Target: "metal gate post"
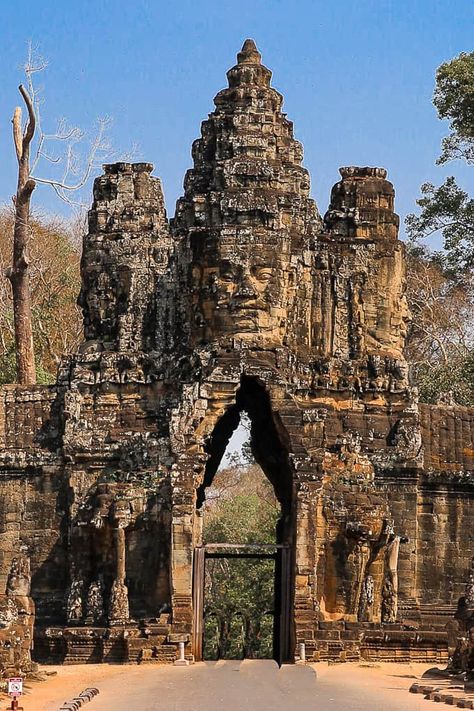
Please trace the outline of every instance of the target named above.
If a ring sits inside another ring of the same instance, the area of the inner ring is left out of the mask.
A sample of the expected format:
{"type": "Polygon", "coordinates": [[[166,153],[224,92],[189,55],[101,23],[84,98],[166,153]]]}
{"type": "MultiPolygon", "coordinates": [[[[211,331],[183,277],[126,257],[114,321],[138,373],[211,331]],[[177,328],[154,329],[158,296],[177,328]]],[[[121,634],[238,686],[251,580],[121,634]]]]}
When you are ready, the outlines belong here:
{"type": "Polygon", "coordinates": [[[202,661],[203,635],[204,587],[205,559],[205,547],[199,547],[194,549],[193,560],[193,625],[192,646],[193,654],[195,661],[202,661]]]}

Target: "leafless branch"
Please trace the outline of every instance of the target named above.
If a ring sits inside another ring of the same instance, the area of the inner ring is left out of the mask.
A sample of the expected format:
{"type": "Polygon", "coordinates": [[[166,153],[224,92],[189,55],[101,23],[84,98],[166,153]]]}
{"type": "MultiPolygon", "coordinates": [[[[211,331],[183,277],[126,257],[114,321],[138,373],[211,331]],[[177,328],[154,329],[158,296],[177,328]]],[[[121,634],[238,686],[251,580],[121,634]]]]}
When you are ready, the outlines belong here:
{"type": "MultiPolygon", "coordinates": [[[[51,186],[59,198],[72,206],[82,207],[82,201],[74,199],[70,196],[85,186],[95,169],[112,155],[112,150],[106,134],[111,122],[107,117],[98,119],[95,133],[82,166],[77,145],[83,141],[86,135],[80,127],[68,124],[63,117],[58,122],[56,131],[47,133],[42,127],[41,100],[41,93],[36,85],[35,76],[47,67],[47,62],[38,54],[38,48],[30,42],[26,61],[23,68],[26,76],[26,87],[19,87],[28,110],[29,120],[22,140],[27,146],[35,135],[35,150],[31,165],[30,176],[38,183],[51,186]],[[37,174],[43,160],[52,166],[61,167],[61,173],[59,177],[37,174]],[[51,149],[51,145],[58,142],[64,145],[64,151],[62,155],[51,149]]],[[[15,111],[14,124],[15,144],[18,156],[20,155],[19,144],[16,136],[19,135],[18,127],[21,123],[21,110],[19,115],[15,111]]]]}
{"type": "Polygon", "coordinates": [[[105,136],[107,130],[111,122],[108,117],[98,118],[96,135],[92,141],[87,159],[83,171],[78,180],[74,181],[68,182],[71,176],[76,176],[79,172],[79,164],[78,157],[74,150],[74,146],[80,139],[83,135],[77,131],[72,131],[68,134],[70,137],[68,142],[64,159],[64,169],[61,179],[33,176],[38,183],[43,184],[50,185],[61,199],[67,202],[72,202],[66,194],[80,190],[88,181],[95,167],[97,167],[98,156],[100,155],[102,161],[110,151],[110,145],[105,136]]]}
{"type": "Polygon", "coordinates": [[[38,153],[39,157],[43,158],[49,162],[55,164],[59,163],[62,159],[59,157],[55,157],[48,155],[45,151],[41,151],[38,153]]]}

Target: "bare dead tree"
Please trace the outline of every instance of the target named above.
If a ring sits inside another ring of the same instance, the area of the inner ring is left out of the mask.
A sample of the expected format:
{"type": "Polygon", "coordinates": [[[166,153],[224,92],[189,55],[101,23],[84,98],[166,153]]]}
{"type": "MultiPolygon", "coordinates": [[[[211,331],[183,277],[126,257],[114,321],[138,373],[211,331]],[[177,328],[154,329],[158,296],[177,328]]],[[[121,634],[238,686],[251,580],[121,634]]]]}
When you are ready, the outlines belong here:
{"type": "Polygon", "coordinates": [[[27,250],[28,242],[28,230],[31,196],[36,185],[30,174],[30,146],[36,130],[36,120],[34,108],[31,97],[21,84],[19,90],[25,103],[29,115],[24,131],[22,127],[22,111],[20,107],[16,108],[12,119],[14,144],[18,163],[18,177],[16,194],[13,199],[15,212],[12,265],[6,275],[10,280],[12,287],[18,382],[22,384],[32,384],[36,382],[36,377],[31,314],[27,250]]]}
{"type": "Polygon", "coordinates": [[[29,225],[32,194],[37,184],[49,185],[60,199],[71,205],[79,205],[72,196],[86,184],[95,170],[111,153],[106,134],[110,121],[107,117],[98,119],[97,130],[88,150],[85,161],[81,162],[77,146],[85,136],[84,132],[76,126],[69,127],[63,119],[59,122],[57,131],[53,134],[46,134],[42,129],[40,92],[35,85],[34,77],[48,66],[30,43],[24,69],[26,77],[26,86],[20,84],[19,91],[26,108],[27,118],[23,125],[22,107],[16,107],[12,119],[14,145],[18,163],[18,177],[16,193],[13,198],[14,214],[13,247],[12,265],[6,272],[6,276],[10,281],[12,290],[17,369],[17,379],[20,384],[30,385],[36,383],[36,374],[30,296],[28,246],[30,235],[29,225]],[[61,171],[59,177],[40,177],[36,173],[42,163],[48,163],[61,171]],[[62,150],[59,155],[50,150],[50,144],[62,144],[62,150]]]}

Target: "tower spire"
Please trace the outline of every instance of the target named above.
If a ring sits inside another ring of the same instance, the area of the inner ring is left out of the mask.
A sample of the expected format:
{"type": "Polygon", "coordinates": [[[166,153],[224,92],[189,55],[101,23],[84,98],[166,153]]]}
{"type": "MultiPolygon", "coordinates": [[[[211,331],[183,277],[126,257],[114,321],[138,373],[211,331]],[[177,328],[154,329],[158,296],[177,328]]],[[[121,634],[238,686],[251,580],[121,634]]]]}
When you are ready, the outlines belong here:
{"type": "Polygon", "coordinates": [[[253,39],[246,39],[243,44],[241,51],[237,55],[237,60],[238,64],[261,64],[261,55],[253,39]]]}
{"type": "Polygon", "coordinates": [[[272,72],[262,64],[262,58],[253,39],[246,39],[237,55],[237,63],[227,73],[229,83],[229,87],[257,86],[270,88],[272,72]]]}

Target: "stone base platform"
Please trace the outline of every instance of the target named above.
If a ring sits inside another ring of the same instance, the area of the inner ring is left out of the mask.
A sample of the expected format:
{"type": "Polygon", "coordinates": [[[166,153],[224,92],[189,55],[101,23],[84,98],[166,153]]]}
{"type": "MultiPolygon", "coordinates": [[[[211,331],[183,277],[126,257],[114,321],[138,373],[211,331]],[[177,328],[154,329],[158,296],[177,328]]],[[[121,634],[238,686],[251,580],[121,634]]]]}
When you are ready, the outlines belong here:
{"type": "Polygon", "coordinates": [[[448,674],[444,673],[440,670],[440,677],[439,681],[444,677],[444,685],[437,685],[422,683],[415,683],[409,688],[410,693],[422,694],[425,699],[439,703],[443,703],[460,708],[470,709],[474,709],[474,699],[469,687],[466,688],[464,681],[457,680],[448,674]]]}
{"type": "MultiPolygon", "coordinates": [[[[46,664],[149,663],[173,664],[178,656],[178,644],[171,632],[171,625],[157,621],[153,622],[145,622],[135,625],[126,625],[110,627],[96,627],[72,626],[66,627],[54,626],[35,629],[33,657],[36,661],[46,664]]],[[[179,641],[183,641],[180,635],[179,641]]]]}
{"type": "MultiPolygon", "coordinates": [[[[187,636],[172,634],[170,624],[149,623],[138,625],[126,625],[117,627],[47,627],[36,629],[33,654],[34,660],[44,664],[143,663],[173,664],[178,657],[178,645],[180,641],[189,642],[187,636]]],[[[448,660],[447,636],[445,630],[425,629],[409,630],[398,624],[388,625],[359,624],[339,622],[320,622],[313,639],[306,639],[306,661],[311,662],[327,661],[332,662],[402,662],[436,664],[445,664],[448,660]]],[[[192,661],[188,647],[185,659],[192,661]]]]}
{"type": "Polygon", "coordinates": [[[326,661],[341,662],[372,661],[394,662],[447,663],[448,657],[447,633],[443,628],[423,627],[411,630],[402,624],[379,625],[368,623],[352,623],[338,621],[336,622],[320,622],[312,640],[305,639],[306,659],[311,662],[326,661]]]}

